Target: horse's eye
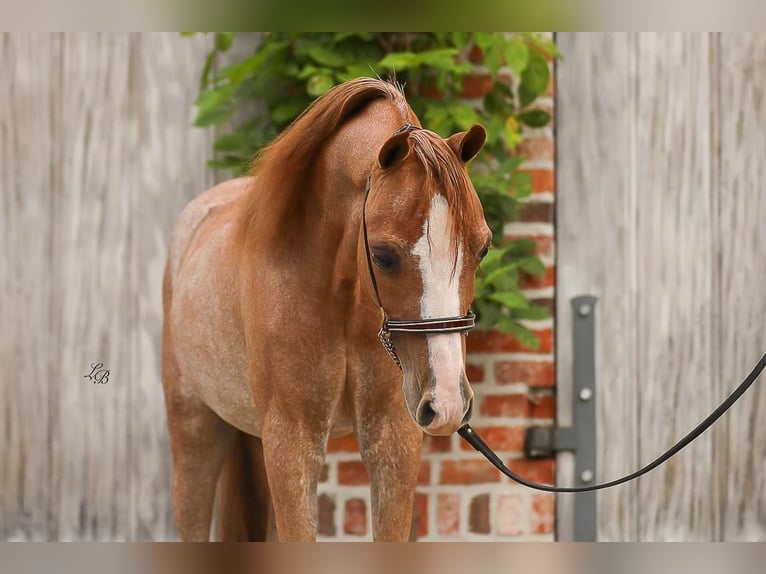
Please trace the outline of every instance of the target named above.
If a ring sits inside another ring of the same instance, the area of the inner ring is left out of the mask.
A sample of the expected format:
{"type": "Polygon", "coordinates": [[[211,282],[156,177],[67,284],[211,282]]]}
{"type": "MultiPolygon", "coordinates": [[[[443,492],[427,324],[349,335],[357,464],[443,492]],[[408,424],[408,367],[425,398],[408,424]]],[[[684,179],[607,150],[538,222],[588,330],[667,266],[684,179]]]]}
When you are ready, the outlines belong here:
{"type": "Polygon", "coordinates": [[[487,255],[489,251],[489,245],[488,245],[481,251],[478,257],[479,261],[482,261],[487,255]]]}
{"type": "Polygon", "coordinates": [[[372,260],[375,265],[383,269],[391,269],[396,264],[396,256],[394,252],[387,248],[377,247],[372,249],[371,256],[372,254],[372,260]]]}

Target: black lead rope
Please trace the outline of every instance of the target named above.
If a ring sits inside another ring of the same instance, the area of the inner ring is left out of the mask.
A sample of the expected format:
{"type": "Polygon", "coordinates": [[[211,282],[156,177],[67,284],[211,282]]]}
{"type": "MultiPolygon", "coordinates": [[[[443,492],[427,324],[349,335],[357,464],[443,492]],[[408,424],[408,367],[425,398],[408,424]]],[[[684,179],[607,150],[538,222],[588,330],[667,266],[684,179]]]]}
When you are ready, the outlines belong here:
{"type": "Polygon", "coordinates": [[[533,489],[549,492],[566,493],[575,493],[601,490],[625,483],[643,475],[658,467],[691,443],[716,422],[722,415],[728,411],[756,380],[766,366],[766,353],[760,360],[747,377],[731,394],[724,402],[695,428],[665,453],[639,470],[621,478],[607,482],[590,486],[580,487],[561,487],[545,485],[530,481],[518,475],[506,467],[504,463],[467,423],[456,432],[475,449],[485,456],[491,463],[507,477],[523,485],[533,489]]]}

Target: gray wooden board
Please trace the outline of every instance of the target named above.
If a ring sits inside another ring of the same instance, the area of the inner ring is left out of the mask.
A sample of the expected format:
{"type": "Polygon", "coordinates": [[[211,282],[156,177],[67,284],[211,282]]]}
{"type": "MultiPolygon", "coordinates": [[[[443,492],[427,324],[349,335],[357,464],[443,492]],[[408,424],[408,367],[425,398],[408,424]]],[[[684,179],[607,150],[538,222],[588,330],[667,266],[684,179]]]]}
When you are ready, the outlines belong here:
{"type": "MultiPolygon", "coordinates": [[[[766,63],[766,34],[724,34],[716,37],[720,52],[719,71],[719,136],[717,149],[719,158],[718,233],[716,256],[720,262],[717,293],[719,335],[718,396],[726,394],[766,350],[766,222],[766,80],[763,73],[766,63]]],[[[761,380],[726,419],[724,430],[716,435],[715,458],[720,477],[718,491],[722,506],[720,538],[727,540],[766,540],[766,384],[766,380],[761,380]]]]}
{"type": "Polygon", "coordinates": [[[212,172],[204,167],[210,152],[210,132],[191,127],[199,73],[211,40],[203,36],[187,39],[174,34],[5,34],[0,37],[0,226],[3,232],[0,284],[0,358],[3,368],[0,398],[0,426],[5,430],[0,477],[0,535],[4,540],[158,540],[175,538],[170,508],[170,463],[159,367],[162,269],[172,221],[185,203],[212,183],[212,172]],[[97,361],[111,371],[108,384],[98,385],[83,377],[97,361]]]}
{"type": "Polygon", "coordinates": [[[51,353],[55,342],[50,333],[51,311],[50,288],[52,237],[50,233],[52,181],[53,175],[47,164],[52,145],[50,134],[51,116],[49,101],[54,70],[52,37],[44,34],[4,34],[0,35],[0,184],[0,365],[2,369],[0,395],[0,427],[4,435],[0,445],[0,539],[46,540],[50,532],[49,511],[52,494],[48,482],[51,467],[49,443],[50,434],[49,421],[51,353]]]}
{"type": "MultiPolygon", "coordinates": [[[[598,477],[602,479],[620,476],[636,466],[638,449],[635,373],[635,333],[630,329],[636,314],[633,222],[635,218],[636,202],[632,170],[633,136],[636,121],[633,113],[634,37],[624,34],[561,34],[556,37],[565,59],[557,66],[557,311],[557,367],[558,415],[560,424],[571,425],[572,333],[571,298],[585,294],[596,295],[597,403],[599,426],[610,430],[599,435],[598,454],[598,477]]],[[[598,494],[600,537],[608,540],[636,536],[637,521],[631,506],[638,488],[633,484],[598,494]]],[[[573,495],[559,495],[557,501],[559,519],[557,524],[559,539],[569,539],[572,535],[573,495]]],[[[558,479],[561,484],[575,484],[570,456],[560,456],[558,479]]]]}
{"type": "Polygon", "coordinates": [[[176,35],[158,34],[141,34],[137,40],[134,73],[135,91],[143,96],[136,103],[135,114],[140,120],[135,149],[135,191],[131,208],[134,222],[139,225],[132,237],[132,277],[135,300],[136,327],[133,333],[133,343],[137,357],[132,388],[133,421],[132,514],[134,521],[131,537],[137,541],[176,538],[171,515],[170,484],[171,462],[167,435],[163,395],[159,377],[162,315],[161,288],[168,242],[173,222],[188,201],[212,184],[212,171],[204,166],[211,154],[212,132],[190,127],[194,116],[193,102],[197,94],[198,79],[204,54],[210,47],[210,39],[200,35],[193,39],[180,39],[176,35]]]}
{"type": "MultiPolygon", "coordinates": [[[[759,72],[766,61],[766,39],[763,34],[608,34],[562,34],[557,37],[565,58],[558,75],[558,220],[557,348],[561,422],[568,416],[567,385],[571,384],[570,296],[587,293],[598,296],[597,344],[600,480],[614,478],[657,456],[707,415],[744,376],[765,349],[766,298],[761,290],[766,276],[766,249],[761,228],[766,215],[763,130],[766,122],[766,78],[759,72]]],[[[635,485],[599,494],[599,540],[766,540],[766,437],[757,414],[765,409],[766,394],[756,386],[725,420],[675,459],[635,485]]],[[[560,533],[571,520],[571,508],[559,497],[560,533]]],[[[559,481],[571,482],[566,464],[561,465],[559,481]]]]}

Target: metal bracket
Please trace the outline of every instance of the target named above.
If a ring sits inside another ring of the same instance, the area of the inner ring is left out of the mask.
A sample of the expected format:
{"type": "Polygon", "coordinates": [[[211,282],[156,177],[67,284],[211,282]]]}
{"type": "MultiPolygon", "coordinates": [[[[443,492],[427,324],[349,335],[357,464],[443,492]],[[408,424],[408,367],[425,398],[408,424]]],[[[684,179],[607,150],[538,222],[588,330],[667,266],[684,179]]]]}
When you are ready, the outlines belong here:
{"type": "MultiPolygon", "coordinates": [[[[596,457],[596,398],[595,375],[595,310],[596,298],[592,296],[578,296],[571,300],[573,311],[574,358],[573,373],[573,427],[531,427],[526,430],[524,450],[527,458],[545,458],[554,456],[557,452],[570,451],[575,453],[575,487],[587,486],[595,481],[597,472],[596,457]]],[[[596,541],[596,527],[597,511],[596,492],[575,493],[575,518],[574,541],[596,541]]]]}

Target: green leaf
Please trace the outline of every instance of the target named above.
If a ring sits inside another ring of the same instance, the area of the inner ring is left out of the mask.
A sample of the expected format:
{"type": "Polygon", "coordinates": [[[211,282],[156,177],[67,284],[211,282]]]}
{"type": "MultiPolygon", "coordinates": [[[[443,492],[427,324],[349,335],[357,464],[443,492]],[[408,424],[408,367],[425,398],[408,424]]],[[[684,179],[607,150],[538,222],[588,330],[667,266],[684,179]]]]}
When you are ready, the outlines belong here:
{"type": "Polygon", "coordinates": [[[215,139],[214,150],[220,152],[246,152],[252,147],[250,139],[246,134],[236,132],[222,135],[215,139]]]}
{"type": "Polygon", "coordinates": [[[214,61],[215,61],[217,53],[216,51],[211,51],[206,58],[204,66],[200,76],[200,83],[199,88],[200,92],[204,91],[208,87],[210,80],[210,75],[214,61]]]}
{"type": "Polygon", "coordinates": [[[247,160],[239,156],[227,155],[222,158],[213,159],[208,161],[207,164],[210,167],[220,169],[240,169],[245,172],[247,165],[247,160]]]}
{"type": "Polygon", "coordinates": [[[530,90],[525,84],[521,84],[518,89],[520,106],[523,108],[529,105],[537,99],[538,94],[530,90]]]}
{"type": "Polygon", "coordinates": [[[271,116],[274,121],[280,124],[286,123],[296,118],[305,107],[303,102],[288,102],[276,106],[272,109],[271,116]]]}
{"type": "Polygon", "coordinates": [[[529,54],[529,61],[527,66],[521,76],[521,84],[528,92],[536,97],[543,94],[547,89],[550,78],[550,72],[548,63],[544,56],[535,50],[532,50],[529,54]]]}
{"type": "Polygon", "coordinates": [[[516,270],[518,263],[514,261],[513,263],[499,267],[495,269],[486,275],[483,280],[484,284],[488,285],[492,285],[504,278],[516,270]]]}
{"type": "Polygon", "coordinates": [[[395,70],[399,70],[399,71],[417,67],[421,64],[420,58],[415,54],[411,52],[399,52],[395,53],[389,53],[378,63],[378,67],[395,70]]]}
{"type": "Polygon", "coordinates": [[[455,102],[448,106],[449,113],[454,124],[461,130],[467,130],[474,124],[479,123],[480,119],[475,109],[468,104],[460,102],[455,102]]]}
{"type": "Polygon", "coordinates": [[[315,97],[321,96],[334,86],[334,82],[331,76],[327,75],[315,75],[310,78],[307,83],[307,93],[312,96],[315,97]]]}
{"type": "Polygon", "coordinates": [[[506,62],[511,71],[517,74],[521,74],[527,66],[529,61],[529,49],[523,39],[517,36],[506,43],[503,51],[506,62]]]}
{"type": "Polygon", "coordinates": [[[199,112],[194,122],[195,127],[204,127],[222,124],[230,118],[236,109],[233,105],[228,104],[208,109],[204,112],[199,112]]]}
{"type": "Polygon", "coordinates": [[[420,64],[442,69],[455,70],[461,68],[455,61],[458,50],[454,48],[443,48],[445,49],[440,49],[425,51],[419,54],[420,64]]]}
{"type": "Polygon", "coordinates": [[[336,43],[340,43],[347,39],[354,38],[367,42],[372,40],[375,35],[374,33],[364,32],[339,32],[334,35],[333,41],[336,43]]]}
{"type": "Polygon", "coordinates": [[[492,267],[499,263],[503,257],[506,253],[506,250],[502,248],[494,248],[489,250],[489,251],[485,257],[481,262],[480,266],[482,270],[488,270],[492,267]]]}
{"type": "Polygon", "coordinates": [[[345,66],[345,73],[342,77],[343,81],[345,81],[356,78],[365,77],[375,77],[378,75],[371,66],[366,64],[350,64],[345,66]]]}
{"type": "Polygon", "coordinates": [[[345,60],[341,55],[330,48],[320,45],[315,45],[308,48],[306,51],[309,57],[317,63],[329,67],[341,67],[345,64],[345,60]]]}
{"type": "Polygon", "coordinates": [[[533,275],[540,275],[544,274],[546,270],[545,266],[539,258],[535,256],[531,256],[529,257],[525,257],[518,260],[518,265],[520,269],[526,273],[533,275]]]}
{"type": "Polygon", "coordinates": [[[533,320],[543,320],[549,318],[550,316],[546,308],[531,306],[525,309],[515,309],[511,310],[511,316],[516,319],[533,320]]]}
{"type": "Polygon", "coordinates": [[[550,121],[551,117],[548,111],[540,109],[535,109],[523,113],[519,115],[519,120],[526,125],[533,128],[540,128],[546,126],[550,121]]]}
{"type": "Polygon", "coordinates": [[[513,320],[505,317],[502,317],[499,323],[501,329],[512,334],[522,344],[534,350],[539,349],[539,340],[535,334],[524,326],[513,320]]]}
{"type": "Polygon", "coordinates": [[[536,244],[533,240],[522,238],[510,242],[507,249],[510,257],[523,257],[532,255],[536,249],[536,244]]]}
{"type": "Polygon", "coordinates": [[[507,292],[497,292],[489,295],[488,299],[499,303],[510,309],[517,308],[525,308],[529,307],[529,303],[525,297],[521,293],[507,292]]]}
{"type": "Polygon", "coordinates": [[[223,52],[228,51],[232,44],[235,34],[236,33],[230,32],[218,32],[215,36],[215,46],[216,50],[223,52]]]}

